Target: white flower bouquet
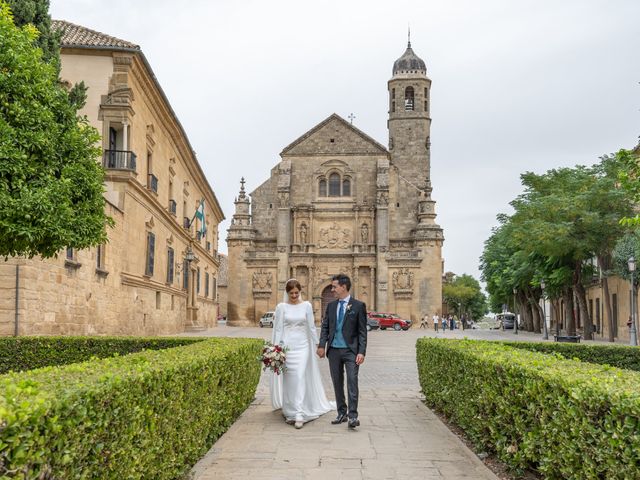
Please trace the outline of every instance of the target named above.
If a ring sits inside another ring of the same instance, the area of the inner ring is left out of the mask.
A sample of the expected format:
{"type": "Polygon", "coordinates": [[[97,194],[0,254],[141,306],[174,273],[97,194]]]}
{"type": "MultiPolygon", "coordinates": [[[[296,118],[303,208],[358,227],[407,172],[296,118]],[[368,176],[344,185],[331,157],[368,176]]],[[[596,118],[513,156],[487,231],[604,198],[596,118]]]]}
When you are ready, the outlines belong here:
{"type": "Polygon", "coordinates": [[[263,365],[263,370],[269,369],[278,375],[286,370],[286,353],[288,349],[281,343],[277,345],[273,345],[272,343],[267,341],[263,347],[261,356],[257,358],[263,365]]]}

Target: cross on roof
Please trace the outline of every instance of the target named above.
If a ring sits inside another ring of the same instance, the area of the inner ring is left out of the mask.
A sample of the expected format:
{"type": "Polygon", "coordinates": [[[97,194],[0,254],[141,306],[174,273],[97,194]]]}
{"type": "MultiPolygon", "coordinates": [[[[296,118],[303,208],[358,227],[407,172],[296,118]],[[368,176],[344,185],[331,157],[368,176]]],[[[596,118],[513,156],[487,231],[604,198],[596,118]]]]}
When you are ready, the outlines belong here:
{"type": "Polygon", "coordinates": [[[352,113],[350,113],[348,117],[350,120],[351,124],[353,124],[353,120],[357,117],[352,113]]]}

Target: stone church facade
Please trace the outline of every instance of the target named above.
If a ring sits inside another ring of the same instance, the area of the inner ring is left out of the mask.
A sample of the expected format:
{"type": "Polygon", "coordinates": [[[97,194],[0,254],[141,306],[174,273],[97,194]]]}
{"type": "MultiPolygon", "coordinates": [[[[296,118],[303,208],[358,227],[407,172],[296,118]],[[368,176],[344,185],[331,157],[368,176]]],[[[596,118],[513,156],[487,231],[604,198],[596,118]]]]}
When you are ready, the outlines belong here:
{"type": "Polygon", "coordinates": [[[441,311],[443,230],[435,223],[435,202],[431,199],[430,162],[430,98],[431,80],[427,77],[425,64],[413,51],[409,42],[406,52],[394,63],[392,78],[388,81],[389,103],[389,145],[388,149],[337,115],[332,115],[293,142],[280,153],[281,160],[271,171],[270,177],[248,196],[242,184],[227,239],[229,258],[228,303],[228,324],[254,324],[264,312],[273,310],[282,297],[285,281],[296,277],[302,285],[305,298],[311,300],[318,323],[332,297],[330,288],[331,276],[342,271],[352,278],[352,295],[366,303],[369,310],[395,313],[416,323],[423,315],[441,311]]]}

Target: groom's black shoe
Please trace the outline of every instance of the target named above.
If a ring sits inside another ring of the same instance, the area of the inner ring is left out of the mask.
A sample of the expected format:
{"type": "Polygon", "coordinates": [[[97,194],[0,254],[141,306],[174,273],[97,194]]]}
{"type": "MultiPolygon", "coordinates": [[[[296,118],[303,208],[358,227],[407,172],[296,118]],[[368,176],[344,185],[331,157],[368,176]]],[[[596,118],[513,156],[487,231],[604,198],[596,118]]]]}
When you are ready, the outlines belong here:
{"type": "Polygon", "coordinates": [[[354,429],[359,426],[360,426],[360,421],[356,418],[350,418],[348,421],[348,428],[353,429],[354,429]]]}
{"type": "Polygon", "coordinates": [[[335,425],[338,424],[345,422],[349,419],[348,418],[346,414],[338,414],[338,415],[335,419],[331,421],[331,424],[335,425]]]}

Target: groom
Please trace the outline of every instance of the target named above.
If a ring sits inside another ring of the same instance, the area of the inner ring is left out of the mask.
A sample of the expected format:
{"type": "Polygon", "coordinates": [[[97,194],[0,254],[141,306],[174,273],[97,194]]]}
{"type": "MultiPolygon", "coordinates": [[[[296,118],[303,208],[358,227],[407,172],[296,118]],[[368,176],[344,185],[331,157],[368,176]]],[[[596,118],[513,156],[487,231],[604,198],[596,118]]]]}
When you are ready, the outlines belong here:
{"type": "Polygon", "coordinates": [[[337,300],[329,304],[322,321],[320,338],[317,353],[320,358],[324,358],[326,349],[326,354],[329,360],[330,371],[335,393],[338,415],[331,423],[338,424],[348,421],[348,427],[354,429],[360,425],[357,408],[358,402],[358,371],[365,358],[367,337],[367,317],[365,304],[351,297],[349,293],[351,286],[350,278],[342,273],[332,277],[332,291],[337,300]],[[348,412],[344,394],[344,375],[345,369],[347,378],[348,404],[348,412]]]}

